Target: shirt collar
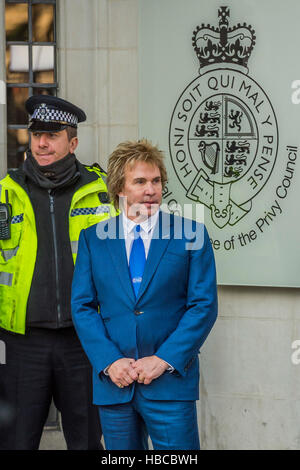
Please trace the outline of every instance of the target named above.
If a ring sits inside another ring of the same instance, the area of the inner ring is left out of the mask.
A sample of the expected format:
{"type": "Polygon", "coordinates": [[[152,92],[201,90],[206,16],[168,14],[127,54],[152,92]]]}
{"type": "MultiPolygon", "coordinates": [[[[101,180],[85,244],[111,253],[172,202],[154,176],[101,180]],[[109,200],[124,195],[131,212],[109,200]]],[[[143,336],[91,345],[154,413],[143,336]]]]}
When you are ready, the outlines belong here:
{"type": "Polygon", "coordinates": [[[132,220],[127,217],[124,213],[122,213],[123,223],[123,227],[125,236],[132,232],[136,225],[140,225],[141,229],[145,232],[148,233],[153,229],[157,222],[159,214],[159,210],[157,210],[156,213],[142,222],[138,224],[132,220]]]}

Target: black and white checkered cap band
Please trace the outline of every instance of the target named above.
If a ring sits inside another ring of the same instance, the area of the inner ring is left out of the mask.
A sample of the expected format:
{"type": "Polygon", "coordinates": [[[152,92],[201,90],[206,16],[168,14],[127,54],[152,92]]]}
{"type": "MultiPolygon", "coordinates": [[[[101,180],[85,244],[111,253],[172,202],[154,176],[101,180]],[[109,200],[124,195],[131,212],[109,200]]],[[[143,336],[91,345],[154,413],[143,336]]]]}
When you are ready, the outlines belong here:
{"type": "Polygon", "coordinates": [[[39,107],[35,109],[33,113],[30,117],[30,121],[33,119],[46,122],[52,122],[63,123],[68,124],[72,126],[77,126],[78,122],[78,118],[76,115],[69,112],[63,111],[56,108],[49,107],[43,102],[39,107]]]}

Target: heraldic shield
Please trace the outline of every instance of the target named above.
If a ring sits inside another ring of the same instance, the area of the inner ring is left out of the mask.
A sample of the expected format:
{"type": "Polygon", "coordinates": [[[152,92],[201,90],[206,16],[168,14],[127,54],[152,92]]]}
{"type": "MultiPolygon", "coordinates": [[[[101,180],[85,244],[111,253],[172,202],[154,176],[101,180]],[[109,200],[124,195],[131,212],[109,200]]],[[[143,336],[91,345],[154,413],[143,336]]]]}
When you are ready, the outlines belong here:
{"type": "MultiPolygon", "coordinates": [[[[252,164],[257,150],[258,138],[255,122],[248,107],[237,97],[233,97],[223,94],[213,96],[201,103],[191,122],[189,137],[189,146],[194,164],[198,171],[196,181],[203,180],[212,184],[213,198],[210,205],[212,221],[220,228],[233,223],[232,214],[233,204],[230,200],[231,185],[243,178],[252,164]]],[[[188,190],[189,195],[193,187],[193,192],[195,196],[195,181],[188,190]]]]}

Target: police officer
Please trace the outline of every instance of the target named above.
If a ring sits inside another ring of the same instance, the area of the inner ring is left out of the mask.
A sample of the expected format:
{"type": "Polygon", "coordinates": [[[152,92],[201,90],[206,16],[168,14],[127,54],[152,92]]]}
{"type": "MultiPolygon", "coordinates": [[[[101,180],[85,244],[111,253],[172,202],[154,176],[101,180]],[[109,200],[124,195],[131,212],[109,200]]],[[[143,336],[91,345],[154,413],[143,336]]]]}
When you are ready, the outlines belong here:
{"type": "Polygon", "coordinates": [[[86,120],[86,114],[75,105],[60,98],[44,95],[36,95],[29,98],[25,105],[29,114],[30,148],[20,169],[11,172],[1,181],[0,230],[0,340],[6,344],[6,365],[1,366],[0,383],[1,399],[12,411],[9,422],[0,427],[0,449],[21,450],[38,449],[52,399],[61,414],[62,426],[68,450],[101,449],[101,432],[97,409],[92,405],[91,376],[91,367],[82,349],[72,324],[70,306],[71,283],[79,235],[81,230],[114,214],[112,206],[108,202],[104,171],[96,165],[85,166],[78,161],[74,153],[78,143],[77,124],[86,120]]]}

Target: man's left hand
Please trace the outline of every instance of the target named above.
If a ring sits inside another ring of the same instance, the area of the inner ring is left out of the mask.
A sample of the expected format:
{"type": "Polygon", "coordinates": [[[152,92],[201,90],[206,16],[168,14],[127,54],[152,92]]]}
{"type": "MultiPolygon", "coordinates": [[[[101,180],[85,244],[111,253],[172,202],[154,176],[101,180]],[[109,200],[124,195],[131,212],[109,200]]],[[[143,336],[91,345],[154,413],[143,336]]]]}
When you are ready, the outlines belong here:
{"type": "Polygon", "coordinates": [[[154,355],[154,356],[145,357],[137,360],[132,366],[138,374],[138,382],[147,385],[151,383],[152,381],[160,376],[168,369],[169,365],[165,361],[154,355]]]}

